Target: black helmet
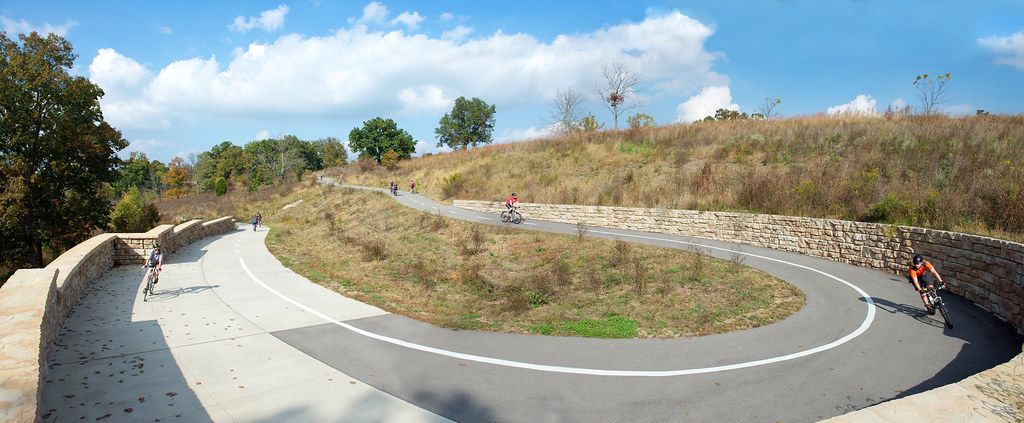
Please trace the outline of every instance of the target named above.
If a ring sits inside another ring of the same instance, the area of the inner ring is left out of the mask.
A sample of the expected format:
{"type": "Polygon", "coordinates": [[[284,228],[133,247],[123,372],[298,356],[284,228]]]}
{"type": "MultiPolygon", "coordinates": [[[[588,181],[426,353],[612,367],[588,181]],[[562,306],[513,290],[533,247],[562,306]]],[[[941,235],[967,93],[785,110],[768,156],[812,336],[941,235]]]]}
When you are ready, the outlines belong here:
{"type": "Polygon", "coordinates": [[[914,265],[918,265],[922,263],[923,261],[923,259],[922,255],[918,254],[915,254],[913,257],[912,262],[914,265]]]}
{"type": "Polygon", "coordinates": [[[516,196],[516,193],[512,192],[514,193],[511,193],[511,196],[516,196]]]}

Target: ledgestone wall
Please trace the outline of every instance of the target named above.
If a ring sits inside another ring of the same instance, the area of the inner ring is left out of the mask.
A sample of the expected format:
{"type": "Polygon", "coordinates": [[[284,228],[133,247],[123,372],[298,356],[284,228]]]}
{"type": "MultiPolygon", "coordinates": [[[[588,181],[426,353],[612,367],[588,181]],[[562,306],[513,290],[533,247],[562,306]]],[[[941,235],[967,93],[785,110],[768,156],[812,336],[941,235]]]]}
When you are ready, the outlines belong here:
{"type": "Polygon", "coordinates": [[[37,405],[41,389],[40,376],[46,362],[55,335],[83,291],[95,278],[116,265],[140,263],[155,240],[170,254],[183,246],[205,237],[227,232],[235,228],[234,218],[226,217],[209,222],[193,221],[177,226],[163,225],[143,234],[101,234],[77,245],[41,269],[23,269],[16,271],[0,290],[0,422],[31,422],[40,420],[37,405]]]}
{"type": "MultiPolygon", "coordinates": [[[[905,275],[910,258],[915,252],[923,255],[938,268],[951,291],[979,305],[1024,331],[1024,244],[973,235],[914,227],[823,219],[757,214],[620,207],[520,203],[523,217],[558,222],[671,234],[720,240],[804,254],[905,275]]],[[[486,212],[498,213],[505,208],[497,202],[456,200],[455,207],[486,212]]]]}

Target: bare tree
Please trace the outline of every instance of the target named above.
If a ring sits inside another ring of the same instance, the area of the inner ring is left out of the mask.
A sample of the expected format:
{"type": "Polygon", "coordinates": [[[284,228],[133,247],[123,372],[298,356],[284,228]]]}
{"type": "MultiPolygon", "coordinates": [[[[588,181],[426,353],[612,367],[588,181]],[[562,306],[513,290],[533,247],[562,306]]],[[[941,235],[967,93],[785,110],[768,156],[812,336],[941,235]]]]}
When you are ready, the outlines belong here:
{"type": "Polygon", "coordinates": [[[619,115],[638,106],[637,91],[643,84],[642,78],[631,70],[624,64],[619,61],[603,68],[604,84],[597,87],[597,91],[605,105],[612,112],[614,119],[614,128],[618,129],[619,115]]]}
{"type": "Polygon", "coordinates": [[[556,93],[555,99],[549,105],[549,115],[543,119],[542,123],[549,127],[554,128],[559,134],[567,134],[581,130],[581,121],[583,113],[583,96],[579,91],[573,88],[569,88],[564,90],[560,89],[556,93]]]}
{"type": "Polygon", "coordinates": [[[946,73],[933,78],[929,77],[928,73],[916,76],[913,83],[918,90],[922,114],[930,115],[938,112],[941,105],[946,102],[946,96],[948,89],[948,84],[951,79],[951,73],[946,73]]]}
{"type": "Polygon", "coordinates": [[[761,115],[760,117],[765,120],[770,120],[779,115],[777,108],[781,103],[781,98],[775,98],[765,97],[761,105],[757,109],[757,114],[761,115]]]}

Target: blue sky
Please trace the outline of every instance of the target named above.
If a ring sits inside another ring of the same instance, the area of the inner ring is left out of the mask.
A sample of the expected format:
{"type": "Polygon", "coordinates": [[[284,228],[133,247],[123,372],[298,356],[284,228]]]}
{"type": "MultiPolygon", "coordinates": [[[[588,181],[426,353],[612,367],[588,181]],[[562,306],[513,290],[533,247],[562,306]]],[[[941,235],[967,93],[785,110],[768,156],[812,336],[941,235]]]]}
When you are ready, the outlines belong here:
{"type": "Polygon", "coordinates": [[[621,61],[647,80],[640,109],[662,124],[691,121],[722,107],[751,112],[765,96],[781,97],[783,115],[832,112],[875,113],[894,103],[917,104],[912,78],[919,73],[950,72],[954,76],[945,109],[952,114],[972,113],[979,108],[1001,113],[1024,113],[1024,2],[882,1],[810,1],[514,2],[453,2],[369,1],[339,3],[303,0],[292,2],[72,2],[0,1],[0,28],[9,34],[31,30],[57,32],[71,40],[79,56],[74,72],[92,79],[108,93],[102,102],[106,119],[121,130],[134,148],[162,161],[183,153],[202,151],[226,139],[240,145],[257,138],[293,134],[305,139],[333,136],[344,139],[353,127],[374,116],[392,117],[419,141],[418,152],[436,151],[433,129],[457,96],[479,97],[498,106],[496,138],[505,143],[542,134],[547,106],[557,89],[574,87],[590,97],[586,107],[610,128],[612,116],[598,103],[594,88],[603,65],[621,61]]]}

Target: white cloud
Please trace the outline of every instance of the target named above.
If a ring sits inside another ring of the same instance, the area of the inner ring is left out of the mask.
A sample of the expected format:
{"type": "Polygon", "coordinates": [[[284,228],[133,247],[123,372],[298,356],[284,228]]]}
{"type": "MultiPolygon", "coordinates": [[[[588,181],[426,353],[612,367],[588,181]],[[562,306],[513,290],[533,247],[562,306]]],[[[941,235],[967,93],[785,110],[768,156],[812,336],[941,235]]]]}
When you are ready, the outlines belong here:
{"type": "Polygon", "coordinates": [[[9,37],[15,37],[19,34],[27,34],[34,32],[44,35],[51,33],[61,36],[66,36],[67,32],[73,27],[77,25],[77,22],[70,20],[66,21],[64,24],[56,25],[46,22],[41,25],[34,25],[23,19],[16,20],[0,14],[0,25],[5,33],[6,31],[9,37]]]}
{"type": "Polygon", "coordinates": [[[970,115],[974,115],[978,109],[972,104],[956,104],[944,108],[944,112],[951,115],[957,115],[961,116],[970,115]]]}
{"type": "Polygon", "coordinates": [[[234,21],[229,27],[232,31],[241,32],[246,32],[256,28],[269,32],[279,29],[284,26],[285,18],[290,9],[287,5],[279,5],[277,8],[264,11],[260,13],[259,17],[246,17],[241,15],[237,16],[234,21]]]}
{"type": "Polygon", "coordinates": [[[509,129],[504,131],[494,139],[496,143],[505,143],[517,141],[537,139],[552,136],[557,133],[557,129],[552,126],[537,129],[536,127],[509,129]]]}
{"type": "Polygon", "coordinates": [[[160,26],[157,28],[160,33],[165,35],[174,33],[173,32],[173,30],[169,26],[163,25],[164,26],[160,26]]]}
{"type": "Polygon", "coordinates": [[[460,41],[464,39],[474,31],[474,29],[463,25],[459,25],[454,28],[450,30],[442,32],[442,40],[460,41]]]}
{"type": "MultiPolygon", "coordinates": [[[[374,30],[358,23],[325,36],[283,35],[270,44],[252,43],[224,62],[213,56],[206,58],[198,57],[176,61],[150,73],[138,87],[115,83],[124,77],[121,70],[108,66],[90,67],[90,77],[109,93],[103,107],[161,110],[165,119],[177,120],[198,117],[244,116],[248,118],[280,119],[298,116],[361,119],[374,115],[407,111],[411,105],[426,104],[422,111],[437,111],[445,101],[458,96],[477,96],[502,108],[535,103],[557,89],[572,86],[593,87],[601,78],[601,67],[612,62],[622,62],[667,95],[691,91],[700,86],[727,86],[729,78],[710,70],[719,55],[706,51],[703,44],[713,31],[709,27],[678,12],[585,33],[557,36],[548,43],[524,33],[506,34],[500,31],[463,42],[420,34],[374,30]]],[[[382,5],[364,8],[364,17],[387,16],[382,5]]],[[[101,53],[93,62],[110,60],[101,53]]],[[[115,119],[109,120],[116,125],[124,124],[115,119]]],[[[135,62],[118,54],[119,59],[135,62]]]]}
{"type": "Polygon", "coordinates": [[[439,19],[444,22],[451,21],[455,19],[455,15],[453,13],[449,12],[444,12],[440,15],[439,19]]]}
{"type": "Polygon", "coordinates": [[[1024,30],[1008,36],[992,36],[978,39],[977,41],[981,47],[985,48],[998,55],[994,63],[1016,67],[1017,69],[1024,70],[1024,30]]]}
{"type": "Polygon", "coordinates": [[[406,113],[429,112],[442,112],[448,110],[454,102],[453,98],[446,96],[442,88],[433,84],[428,84],[422,86],[405,88],[400,91],[397,96],[402,105],[402,111],[406,113]]]}
{"type": "Polygon", "coordinates": [[[868,95],[861,94],[854,99],[847,103],[827,108],[827,114],[832,115],[844,115],[867,116],[877,116],[879,113],[876,108],[876,100],[868,95]]]}
{"type": "Polygon", "coordinates": [[[416,29],[419,25],[425,18],[417,12],[410,13],[406,11],[401,13],[395,18],[390,21],[391,26],[403,25],[412,30],[416,29]]]}
{"type": "Polygon", "coordinates": [[[908,105],[905,100],[901,98],[897,98],[890,103],[889,107],[894,110],[901,110],[908,106],[908,105]]]}
{"type": "Polygon", "coordinates": [[[698,93],[677,106],[677,121],[687,123],[696,121],[704,118],[708,116],[713,116],[718,109],[739,110],[739,105],[732,102],[731,92],[729,86],[709,86],[704,88],[698,93]]]}
{"type": "Polygon", "coordinates": [[[269,131],[265,129],[261,129],[255,136],[254,140],[261,140],[270,139],[272,135],[271,135],[270,131],[269,131]]]}
{"type": "Polygon", "coordinates": [[[359,18],[348,18],[349,23],[361,24],[364,25],[370,23],[383,23],[387,18],[389,12],[388,7],[377,1],[373,1],[365,6],[362,11],[362,16],[359,18]]]}
{"type": "Polygon", "coordinates": [[[121,158],[128,158],[131,152],[140,152],[144,153],[152,160],[156,154],[153,154],[160,150],[168,144],[166,142],[154,139],[131,139],[127,148],[121,150],[118,154],[121,158]]]}

